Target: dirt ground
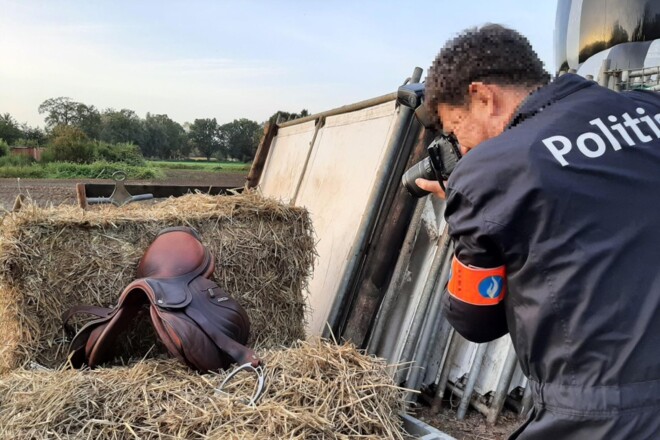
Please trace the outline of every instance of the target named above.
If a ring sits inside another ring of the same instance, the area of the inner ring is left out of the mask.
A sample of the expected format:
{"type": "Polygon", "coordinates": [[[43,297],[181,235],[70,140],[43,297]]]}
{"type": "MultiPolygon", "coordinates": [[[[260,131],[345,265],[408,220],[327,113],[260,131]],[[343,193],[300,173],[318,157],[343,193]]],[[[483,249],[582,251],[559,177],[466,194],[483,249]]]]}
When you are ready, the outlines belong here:
{"type": "MultiPolygon", "coordinates": [[[[495,426],[488,425],[484,416],[471,409],[463,421],[456,420],[456,412],[449,401],[437,414],[433,414],[429,408],[422,408],[412,413],[415,417],[435,427],[459,440],[505,440],[523,421],[513,412],[505,410],[495,426]]],[[[0,183],[0,214],[3,209],[10,210],[18,194],[22,194],[30,197],[39,205],[77,204],[76,198],[75,187],[77,183],[112,183],[108,180],[81,179],[77,180],[42,179],[11,179],[1,178],[0,183]]],[[[130,181],[129,184],[174,184],[242,187],[245,183],[247,175],[242,173],[215,173],[186,170],[165,170],[167,175],[165,179],[149,181],[130,181]]]]}
{"type": "Polygon", "coordinates": [[[423,408],[415,412],[413,415],[420,420],[459,440],[506,440],[510,434],[514,432],[525,421],[515,413],[507,409],[503,410],[499,418],[494,426],[488,424],[485,417],[473,409],[469,410],[464,420],[456,420],[456,409],[447,404],[440,409],[439,413],[435,414],[428,408],[423,408]]]}
{"type": "MultiPolygon", "coordinates": [[[[17,196],[22,194],[31,198],[39,205],[51,204],[55,205],[64,204],[77,204],[75,189],[77,183],[112,183],[112,180],[92,179],[22,179],[0,178],[0,209],[11,209],[17,196]]],[[[126,184],[164,184],[199,185],[241,187],[245,184],[247,175],[242,173],[222,173],[202,172],[191,170],[164,170],[166,174],[166,179],[147,181],[127,181],[126,184]]]]}

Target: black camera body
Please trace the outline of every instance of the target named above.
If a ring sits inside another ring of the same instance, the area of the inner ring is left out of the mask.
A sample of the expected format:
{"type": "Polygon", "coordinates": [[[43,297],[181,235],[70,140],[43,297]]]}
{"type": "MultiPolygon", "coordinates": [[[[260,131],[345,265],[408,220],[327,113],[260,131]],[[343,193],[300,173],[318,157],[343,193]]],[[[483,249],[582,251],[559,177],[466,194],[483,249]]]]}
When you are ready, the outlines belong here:
{"type": "Polygon", "coordinates": [[[402,183],[411,195],[418,198],[428,195],[429,192],[420,188],[414,181],[418,178],[423,178],[429,180],[437,180],[440,184],[444,191],[445,189],[444,183],[449,177],[462,156],[455,138],[444,134],[436,137],[427,148],[429,156],[406,170],[402,177],[402,183]]]}
{"type": "MultiPolygon", "coordinates": [[[[442,133],[431,142],[427,148],[429,156],[406,170],[402,177],[402,183],[411,195],[418,198],[430,194],[416,185],[415,180],[419,178],[438,181],[445,191],[444,181],[448,179],[462,155],[457,140],[453,136],[442,133]]],[[[401,86],[398,90],[397,103],[414,109],[417,120],[426,128],[436,131],[440,128],[428,112],[423,104],[424,96],[424,84],[410,84],[401,86]]]]}

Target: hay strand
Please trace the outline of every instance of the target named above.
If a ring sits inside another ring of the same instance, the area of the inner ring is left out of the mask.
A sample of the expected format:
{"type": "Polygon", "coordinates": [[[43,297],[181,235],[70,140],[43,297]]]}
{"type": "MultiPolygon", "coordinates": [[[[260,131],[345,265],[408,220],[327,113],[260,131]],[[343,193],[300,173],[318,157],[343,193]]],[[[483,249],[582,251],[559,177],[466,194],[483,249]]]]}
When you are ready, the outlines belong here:
{"type": "MultiPolygon", "coordinates": [[[[167,226],[188,225],[199,230],[205,244],[216,257],[215,280],[245,308],[251,320],[251,345],[259,349],[289,345],[305,336],[306,303],[303,294],[308,276],[313,266],[314,242],[311,221],[306,210],[281,204],[252,192],[229,196],[189,195],[149,205],[132,204],[121,208],[106,206],[87,211],[71,206],[41,208],[30,204],[24,205],[20,211],[0,217],[0,331],[4,335],[0,347],[0,373],[33,361],[49,367],[57,367],[65,360],[68,343],[61,328],[60,314],[78,303],[112,307],[125,286],[134,279],[138,261],[159,230],[167,226]]],[[[140,356],[152,346],[153,334],[134,343],[140,347],[130,348],[140,356]]]]}
{"type": "Polygon", "coordinates": [[[364,354],[348,344],[339,346],[327,341],[315,340],[296,344],[293,348],[267,351],[264,356],[267,376],[267,387],[264,395],[255,408],[247,406],[241,401],[251,394],[255,380],[253,375],[241,373],[227,387],[228,396],[214,392],[227,373],[199,375],[171,360],[148,360],[131,366],[85,371],[68,370],[46,371],[17,370],[0,379],[0,437],[16,439],[42,438],[141,439],[349,439],[405,439],[399,414],[404,410],[404,390],[395,386],[384,361],[364,354]]]}

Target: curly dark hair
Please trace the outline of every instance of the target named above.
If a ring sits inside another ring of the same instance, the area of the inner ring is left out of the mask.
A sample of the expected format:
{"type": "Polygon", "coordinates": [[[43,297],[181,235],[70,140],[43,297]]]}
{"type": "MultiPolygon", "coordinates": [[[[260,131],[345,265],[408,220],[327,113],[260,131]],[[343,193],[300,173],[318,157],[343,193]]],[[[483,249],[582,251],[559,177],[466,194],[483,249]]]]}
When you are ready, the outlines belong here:
{"type": "Polygon", "coordinates": [[[450,41],[442,48],[429,69],[425,86],[426,104],[432,115],[437,115],[437,104],[464,105],[468,94],[468,86],[475,81],[500,85],[514,85],[526,87],[542,86],[548,83],[550,76],[544,68],[543,64],[527,39],[516,31],[497,24],[489,24],[479,28],[467,29],[450,41]]]}

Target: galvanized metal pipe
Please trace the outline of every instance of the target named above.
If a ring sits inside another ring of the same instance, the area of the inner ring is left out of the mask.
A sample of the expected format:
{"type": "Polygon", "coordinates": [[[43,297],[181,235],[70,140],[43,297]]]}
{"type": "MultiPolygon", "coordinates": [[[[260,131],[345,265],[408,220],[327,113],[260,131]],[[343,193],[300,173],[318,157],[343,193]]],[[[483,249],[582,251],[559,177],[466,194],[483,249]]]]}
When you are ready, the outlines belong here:
{"type": "Polygon", "coordinates": [[[444,339],[443,343],[443,347],[438,363],[438,368],[433,379],[433,383],[437,384],[440,382],[442,373],[443,371],[443,367],[446,363],[450,353],[451,345],[455,331],[455,330],[447,320],[443,320],[443,332],[447,334],[441,338],[444,339]]]}
{"type": "Polygon", "coordinates": [[[471,400],[475,385],[477,381],[489,342],[483,344],[478,344],[477,347],[473,362],[470,369],[459,407],[457,411],[457,419],[460,420],[464,419],[471,400]]]}
{"type": "Polygon", "coordinates": [[[396,303],[397,296],[405,278],[417,237],[420,223],[426,201],[422,199],[417,200],[415,209],[411,220],[401,249],[400,256],[397,260],[391,280],[380,307],[376,318],[376,322],[368,344],[368,351],[381,357],[389,358],[389,353],[385,353],[383,348],[380,347],[382,337],[385,329],[388,324],[392,309],[396,303]]]}
{"type": "Polygon", "coordinates": [[[399,360],[405,362],[413,360],[413,352],[418,344],[421,331],[425,320],[423,319],[414,319],[414,316],[427,311],[432,295],[435,286],[440,275],[440,269],[445,261],[448,250],[449,233],[446,227],[442,235],[439,240],[435,254],[428,272],[427,278],[422,289],[417,307],[409,313],[413,316],[410,324],[410,328],[399,360]]]}
{"type": "Polygon", "coordinates": [[[502,372],[495,391],[493,400],[490,405],[490,409],[487,415],[487,421],[492,424],[496,422],[508,394],[508,390],[517,364],[517,357],[515,351],[511,342],[508,343],[507,350],[507,356],[506,356],[502,372]]]}
{"type": "Polygon", "coordinates": [[[442,312],[437,315],[436,319],[437,323],[434,330],[432,338],[429,345],[428,355],[426,361],[426,370],[424,376],[422,377],[420,386],[435,384],[440,373],[440,369],[446,356],[449,342],[449,338],[452,328],[442,312]]]}
{"type": "Polygon", "coordinates": [[[618,92],[621,92],[620,72],[616,72],[611,75],[610,74],[609,83],[609,88],[618,92]]]}
{"type": "Polygon", "coordinates": [[[611,60],[605,58],[602,62],[600,70],[598,76],[598,81],[597,81],[599,85],[604,87],[608,87],[609,81],[609,69],[611,64],[611,60]]]}
{"type": "Polygon", "coordinates": [[[660,74],[660,66],[655,66],[657,67],[643,68],[639,70],[632,70],[628,71],[628,77],[630,78],[641,77],[652,76],[650,75],[660,74]]]}
{"type": "MultiPolygon", "coordinates": [[[[485,403],[481,402],[474,398],[470,398],[470,404],[478,411],[485,416],[487,414],[490,408],[485,403]]],[[[465,395],[465,390],[464,390],[453,384],[448,384],[448,387],[453,394],[457,396],[462,400],[465,395]]],[[[463,418],[459,419],[460,420],[463,418]]]]}
{"type": "MultiPolygon", "coordinates": [[[[433,335],[424,335],[429,328],[429,332],[434,331],[438,332],[438,326],[441,324],[437,318],[438,311],[430,312],[425,316],[422,334],[419,339],[419,343],[411,361],[412,366],[409,370],[408,376],[405,381],[406,387],[413,390],[417,390],[421,389],[423,380],[429,368],[430,355],[429,351],[430,341],[433,335]]],[[[406,396],[406,400],[413,400],[415,396],[412,391],[406,396]]],[[[432,304],[431,308],[434,308],[432,304]]]]}
{"type": "Polygon", "coordinates": [[[455,356],[458,345],[458,337],[455,330],[452,327],[449,337],[449,346],[447,350],[447,353],[444,359],[441,363],[437,388],[432,404],[432,411],[437,412],[441,406],[447,386],[451,367],[451,361],[455,356]]]}
{"type": "MultiPolygon", "coordinates": [[[[368,211],[364,214],[359,226],[357,235],[349,253],[347,264],[338,287],[337,293],[327,319],[330,328],[326,327],[323,333],[324,337],[336,336],[341,337],[341,327],[343,323],[338,322],[346,305],[346,297],[351,285],[354,281],[359,264],[362,258],[370,236],[373,232],[373,228],[381,212],[384,195],[387,190],[387,183],[396,164],[394,163],[400,147],[407,137],[413,121],[414,111],[408,107],[400,106],[394,127],[383,156],[383,160],[374,180],[374,185],[367,203],[368,211]]],[[[370,100],[318,114],[316,117],[325,117],[357,110],[388,101],[381,97],[374,100],[370,100]]],[[[396,92],[389,95],[391,100],[396,99],[396,92]]],[[[305,117],[295,121],[300,123],[305,117]]],[[[416,67],[414,75],[419,71],[416,67]]],[[[417,76],[421,77],[421,73],[417,76]]]]}
{"type": "Polygon", "coordinates": [[[414,365],[420,367],[411,369],[409,376],[406,382],[407,387],[414,389],[418,389],[420,385],[422,369],[427,367],[421,363],[430,358],[430,351],[436,348],[429,343],[437,331],[439,320],[437,319],[442,313],[442,299],[444,288],[444,283],[449,276],[450,266],[450,259],[448,258],[451,241],[448,234],[446,226],[440,241],[441,245],[436,254],[440,261],[441,269],[436,277],[435,281],[431,287],[431,297],[437,299],[434,301],[430,301],[431,305],[428,309],[428,313],[424,313],[425,317],[417,347],[412,358],[414,365]]]}

